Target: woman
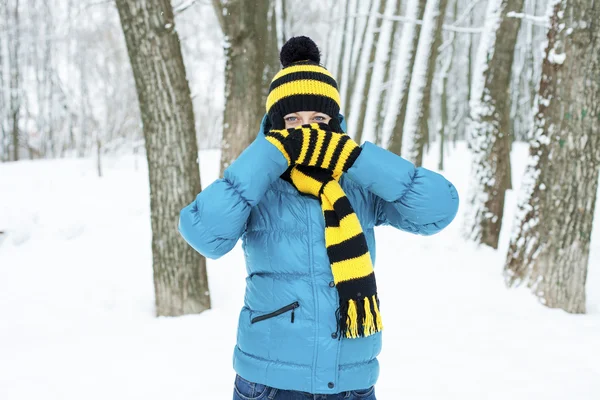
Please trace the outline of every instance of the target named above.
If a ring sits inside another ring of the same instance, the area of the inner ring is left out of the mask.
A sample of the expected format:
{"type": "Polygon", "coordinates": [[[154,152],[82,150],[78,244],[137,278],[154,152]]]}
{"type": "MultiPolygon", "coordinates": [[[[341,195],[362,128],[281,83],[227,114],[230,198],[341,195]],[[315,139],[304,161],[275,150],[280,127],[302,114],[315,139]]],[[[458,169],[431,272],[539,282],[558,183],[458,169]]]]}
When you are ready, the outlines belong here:
{"type": "Polygon", "coordinates": [[[240,312],[233,364],[236,373],[234,399],[375,399],[374,388],[379,372],[377,357],[380,351],[385,308],[380,311],[373,265],[375,258],[374,226],[388,225],[417,234],[432,235],[451,223],[457,211],[458,197],[455,187],[440,175],[423,168],[416,168],[408,161],[369,142],[360,146],[344,133],[344,118],[339,114],[340,100],[335,79],[320,63],[319,49],[308,37],[297,37],[289,40],[282,48],[280,57],[283,67],[271,83],[264,117],[257,138],[225,172],[224,176],[206,188],[181,212],[179,229],[186,241],[204,256],[215,259],[229,252],[241,236],[248,275],[244,306],[240,312]]]}

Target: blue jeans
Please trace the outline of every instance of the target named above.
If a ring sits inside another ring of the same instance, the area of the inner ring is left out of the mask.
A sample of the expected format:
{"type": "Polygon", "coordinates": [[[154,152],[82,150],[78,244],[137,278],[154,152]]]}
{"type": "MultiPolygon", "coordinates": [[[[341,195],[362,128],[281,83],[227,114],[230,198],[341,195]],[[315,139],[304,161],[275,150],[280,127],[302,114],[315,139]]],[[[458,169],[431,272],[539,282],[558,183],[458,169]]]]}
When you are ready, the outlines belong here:
{"type": "Polygon", "coordinates": [[[297,391],[282,390],[256,383],[250,382],[237,375],[235,379],[233,400],[325,400],[376,400],[374,386],[370,388],[344,392],[336,394],[313,394],[297,391]]]}

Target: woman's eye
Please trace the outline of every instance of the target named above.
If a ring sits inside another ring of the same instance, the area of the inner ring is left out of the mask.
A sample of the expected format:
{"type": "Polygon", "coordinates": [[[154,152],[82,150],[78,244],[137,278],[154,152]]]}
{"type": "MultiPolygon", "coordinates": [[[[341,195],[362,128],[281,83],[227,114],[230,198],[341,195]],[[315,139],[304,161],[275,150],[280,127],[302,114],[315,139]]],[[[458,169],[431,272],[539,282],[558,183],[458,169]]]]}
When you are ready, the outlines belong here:
{"type": "Polygon", "coordinates": [[[318,121],[325,121],[325,117],[321,116],[316,116],[314,119],[318,121]]]}
{"type": "Polygon", "coordinates": [[[287,117],[285,120],[288,122],[296,122],[297,118],[298,117],[287,117]]]}

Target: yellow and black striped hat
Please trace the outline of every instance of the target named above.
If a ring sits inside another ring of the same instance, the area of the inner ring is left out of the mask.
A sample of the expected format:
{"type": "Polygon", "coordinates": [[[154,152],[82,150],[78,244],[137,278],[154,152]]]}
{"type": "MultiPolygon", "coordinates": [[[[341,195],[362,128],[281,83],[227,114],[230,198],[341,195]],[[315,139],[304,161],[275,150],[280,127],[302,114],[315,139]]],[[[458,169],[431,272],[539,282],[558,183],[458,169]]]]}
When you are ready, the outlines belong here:
{"type": "Polygon", "coordinates": [[[281,50],[280,59],[283,69],[275,75],[270,86],[266,106],[266,110],[273,129],[285,129],[285,124],[283,117],[290,113],[302,111],[316,111],[324,113],[332,117],[332,121],[337,121],[340,108],[340,97],[337,84],[333,76],[327,69],[320,65],[320,53],[318,47],[310,38],[302,36],[292,38],[285,43],[281,50]]]}

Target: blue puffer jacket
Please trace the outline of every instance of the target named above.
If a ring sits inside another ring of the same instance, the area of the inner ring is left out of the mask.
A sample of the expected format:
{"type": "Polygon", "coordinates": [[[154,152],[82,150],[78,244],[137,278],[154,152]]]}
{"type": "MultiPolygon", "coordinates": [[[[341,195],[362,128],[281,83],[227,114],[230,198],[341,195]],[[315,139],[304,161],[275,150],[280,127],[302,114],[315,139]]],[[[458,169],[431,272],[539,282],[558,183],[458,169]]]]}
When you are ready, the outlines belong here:
{"type": "MultiPolygon", "coordinates": [[[[225,255],[242,238],[247,271],[245,301],[239,317],[237,341],[233,359],[234,371],[247,380],[282,389],[328,394],[370,387],[375,384],[379,373],[377,357],[381,348],[381,332],[365,338],[339,340],[332,337],[336,329],[335,311],[338,306],[338,298],[324,242],[324,220],[318,200],[299,194],[295,188],[279,177],[287,169],[287,162],[281,153],[263,137],[262,125],[258,137],[225,172],[224,178],[216,181],[201,192],[193,202],[181,211],[179,229],[186,241],[204,256],[215,259],[225,255]]],[[[458,209],[458,195],[453,185],[440,175],[423,168],[415,168],[411,162],[366,141],[359,157],[351,169],[341,178],[340,182],[362,224],[374,263],[375,259],[374,226],[388,225],[417,234],[430,235],[440,231],[452,221],[458,209]]],[[[382,311],[385,323],[385,307],[382,311]]]]}

